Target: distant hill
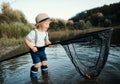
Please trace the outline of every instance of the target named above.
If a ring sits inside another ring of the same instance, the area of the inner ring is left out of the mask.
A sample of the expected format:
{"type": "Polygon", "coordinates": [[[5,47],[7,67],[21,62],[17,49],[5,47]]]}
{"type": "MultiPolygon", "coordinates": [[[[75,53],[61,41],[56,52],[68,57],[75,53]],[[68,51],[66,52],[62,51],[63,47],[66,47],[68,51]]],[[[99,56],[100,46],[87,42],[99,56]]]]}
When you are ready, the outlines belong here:
{"type": "Polygon", "coordinates": [[[105,5],[101,7],[94,8],[89,10],[86,10],[80,13],[76,14],[76,16],[70,18],[69,20],[73,20],[75,22],[79,22],[80,20],[84,20],[86,23],[86,21],[90,21],[93,26],[102,26],[106,27],[111,26],[115,26],[120,25],[120,2],[116,3],[114,3],[109,5],[105,5]]]}

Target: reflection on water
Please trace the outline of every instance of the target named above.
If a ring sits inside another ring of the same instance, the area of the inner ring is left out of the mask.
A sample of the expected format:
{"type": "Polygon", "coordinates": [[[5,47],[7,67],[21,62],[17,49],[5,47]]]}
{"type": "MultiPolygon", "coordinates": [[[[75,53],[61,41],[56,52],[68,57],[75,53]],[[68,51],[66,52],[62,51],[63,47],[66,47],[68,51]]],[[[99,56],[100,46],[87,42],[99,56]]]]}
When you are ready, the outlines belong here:
{"type": "MultiPolygon", "coordinates": [[[[110,50],[110,54],[109,54],[107,62],[99,77],[98,76],[97,80],[85,80],[76,70],[74,66],[67,55],[62,46],[59,46],[55,48],[46,48],[46,51],[48,58],[49,74],[48,79],[44,80],[45,81],[44,84],[115,84],[115,81],[116,82],[120,82],[120,52],[120,47],[111,47],[110,50]]],[[[27,54],[27,55],[18,58],[3,62],[0,65],[0,84],[32,84],[32,82],[29,76],[29,74],[30,68],[32,64],[32,61],[30,55],[31,54],[27,54]]],[[[39,74],[39,77],[36,84],[43,84],[43,82],[41,82],[42,76],[43,75],[39,74]]],[[[40,73],[40,68],[39,71],[40,73]]],[[[117,84],[119,83],[116,83],[117,84]]]]}

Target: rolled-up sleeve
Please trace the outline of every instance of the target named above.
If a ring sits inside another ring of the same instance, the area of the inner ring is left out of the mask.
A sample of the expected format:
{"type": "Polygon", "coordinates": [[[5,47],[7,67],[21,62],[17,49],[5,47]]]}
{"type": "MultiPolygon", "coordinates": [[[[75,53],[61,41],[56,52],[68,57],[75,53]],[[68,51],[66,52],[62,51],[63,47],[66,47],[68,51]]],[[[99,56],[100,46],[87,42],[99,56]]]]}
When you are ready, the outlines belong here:
{"type": "Polygon", "coordinates": [[[30,41],[34,41],[35,39],[35,32],[33,30],[26,36],[26,40],[27,39],[30,41]]]}

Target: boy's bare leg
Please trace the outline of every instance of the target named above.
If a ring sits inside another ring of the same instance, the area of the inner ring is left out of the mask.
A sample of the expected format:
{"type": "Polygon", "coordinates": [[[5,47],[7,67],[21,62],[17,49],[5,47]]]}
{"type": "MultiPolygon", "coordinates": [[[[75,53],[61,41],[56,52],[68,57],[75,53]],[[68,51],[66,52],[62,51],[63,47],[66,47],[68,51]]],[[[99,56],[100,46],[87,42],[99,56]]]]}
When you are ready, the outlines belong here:
{"type": "Polygon", "coordinates": [[[34,64],[35,69],[36,68],[40,68],[41,62],[34,64]]]}
{"type": "Polygon", "coordinates": [[[47,65],[47,61],[46,60],[41,62],[43,66],[47,65]]]}

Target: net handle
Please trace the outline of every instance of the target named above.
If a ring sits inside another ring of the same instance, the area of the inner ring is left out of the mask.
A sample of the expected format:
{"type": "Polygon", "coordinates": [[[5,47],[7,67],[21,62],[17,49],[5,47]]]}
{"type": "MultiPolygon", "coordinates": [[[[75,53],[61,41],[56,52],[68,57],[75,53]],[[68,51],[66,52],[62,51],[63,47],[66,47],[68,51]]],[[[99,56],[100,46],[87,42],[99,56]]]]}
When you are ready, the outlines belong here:
{"type": "MultiPolygon", "coordinates": [[[[53,44],[46,45],[42,47],[39,47],[39,49],[48,47],[50,45],[54,45],[59,44],[63,45],[73,43],[77,42],[75,41],[74,40],[86,37],[87,36],[93,35],[98,33],[101,32],[109,30],[112,30],[112,28],[108,28],[106,29],[94,32],[92,32],[85,34],[81,34],[76,36],[72,38],[67,40],[58,41],[51,43],[53,44]]],[[[6,59],[0,60],[0,62],[6,61],[12,59],[23,56],[28,53],[30,53],[30,51],[29,51],[22,53],[11,57],[6,59]]]]}

